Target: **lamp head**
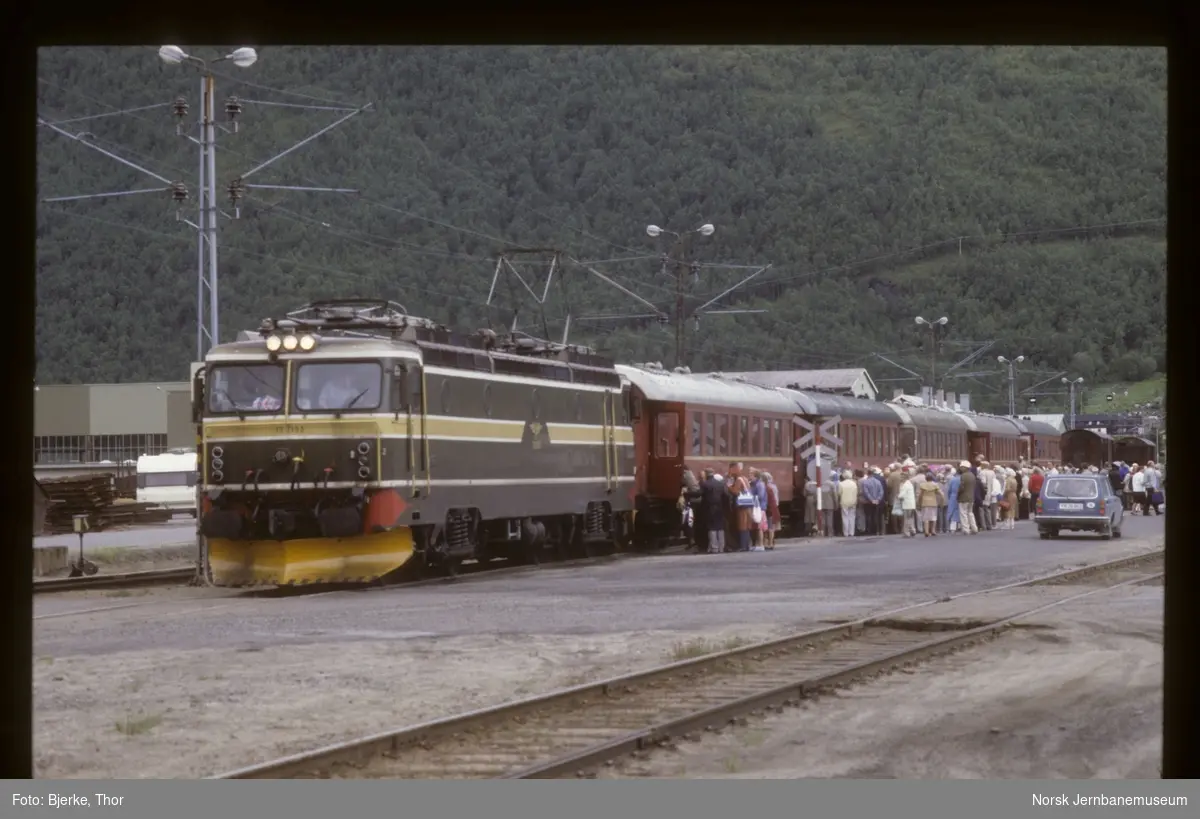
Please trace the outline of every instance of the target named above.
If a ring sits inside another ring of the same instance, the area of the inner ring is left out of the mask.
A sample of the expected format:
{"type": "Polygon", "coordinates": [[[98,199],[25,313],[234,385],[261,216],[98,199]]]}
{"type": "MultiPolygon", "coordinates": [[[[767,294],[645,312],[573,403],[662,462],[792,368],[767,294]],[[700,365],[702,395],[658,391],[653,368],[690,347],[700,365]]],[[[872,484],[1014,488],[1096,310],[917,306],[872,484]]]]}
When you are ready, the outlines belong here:
{"type": "Polygon", "coordinates": [[[179,47],[174,45],[163,45],[158,51],[158,55],[163,62],[174,65],[180,64],[185,61],[188,57],[187,53],[179,47]]]}
{"type": "Polygon", "coordinates": [[[254,64],[257,59],[257,54],[255,49],[250,47],[241,47],[226,55],[226,59],[232,62],[236,66],[240,68],[246,68],[254,64]]]}

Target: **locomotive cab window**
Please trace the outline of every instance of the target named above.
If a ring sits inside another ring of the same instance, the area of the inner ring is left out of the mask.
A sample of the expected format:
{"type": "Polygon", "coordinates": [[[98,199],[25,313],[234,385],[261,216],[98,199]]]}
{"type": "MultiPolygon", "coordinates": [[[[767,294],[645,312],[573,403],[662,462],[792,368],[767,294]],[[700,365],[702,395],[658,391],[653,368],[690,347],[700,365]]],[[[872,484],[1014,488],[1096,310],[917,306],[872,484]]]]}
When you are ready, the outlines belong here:
{"type": "Polygon", "coordinates": [[[280,364],[221,364],[213,366],[207,382],[208,406],[210,411],[217,413],[264,413],[281,411],[284,403],[285,367],[280,364]]]}
{"type": "Polygon", "coordinates": [[[383,375],[382,366],[376,362],[302,363],[297,369],[294,401],[296,409],[302,412],[357,410],[364,411],[377,409],[380,405],[383,375]]]}

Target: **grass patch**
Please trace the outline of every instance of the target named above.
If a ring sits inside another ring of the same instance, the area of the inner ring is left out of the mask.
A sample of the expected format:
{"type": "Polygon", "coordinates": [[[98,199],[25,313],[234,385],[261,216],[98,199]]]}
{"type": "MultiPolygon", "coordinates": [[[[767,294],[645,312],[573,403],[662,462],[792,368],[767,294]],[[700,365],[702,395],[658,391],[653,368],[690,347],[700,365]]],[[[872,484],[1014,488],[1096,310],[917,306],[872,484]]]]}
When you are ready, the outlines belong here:
{"type": "Polygon", "coordinates": [[[736,637],[718,641],[699,638],[688,641],[677,643],[671,648],[671,657],[676,661],[681,661],[735,649],[750,644],[750,640],[743,638],[736,637]]]}
{"type": "Polygon", "coordinates": [[[1084,412],[1098,414],[1131,411],[1135,405],[1148,403],[1160,398],[1165,399],[1166,394],[1167,380],[1165,375],[1157,375],[1144,381],[1127,384],[1118,384],[1098,385],[1088,390],[1084,412]],[[1113,401],[1109,402],[1106,397],[1110,394],[1115,395],[1113,401]]]}
{"type": "Polygon", "coordinates": [[[765,731],[756,729],[748,732],[743,736],[743,743],[750,747],[756,747],[760,746],[766,741],[767,735],[765,731]]]}
{"type": "Polygon", "coordinates": [[[740,760],[735,756],[729,756],[724,761],[724,766],[726,771],[731,774],[739,772],[740,767],[740,760]]]}
{"type": "Polygon", "coordinates": [[[162,714],[153,714],[136,717],[129,716],[116,722],[115,727],[118,732],[127,736],[135,736],[144,734],[150,731],[161,723],[163,718],[162,714]]]}

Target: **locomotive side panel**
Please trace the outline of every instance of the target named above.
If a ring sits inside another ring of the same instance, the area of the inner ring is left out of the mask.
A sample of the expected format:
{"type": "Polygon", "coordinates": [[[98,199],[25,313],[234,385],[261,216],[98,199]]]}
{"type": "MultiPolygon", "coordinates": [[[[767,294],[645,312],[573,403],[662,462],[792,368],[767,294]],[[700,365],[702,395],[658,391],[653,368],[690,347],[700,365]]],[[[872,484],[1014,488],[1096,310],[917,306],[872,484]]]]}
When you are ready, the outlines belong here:
{"type": "Polygon", "coordinates": [[[428,493],[422,504],[426,519],[443,517],[448,509],[468,505],[479,510],[485,520],[570,513],[581,514],[591,502],[610,502],[617,511],[630,509],[627,488],[633,482],[634,442],[617,389],[560,382],[539,383],[506,376],[456,372],[426,367],[426,383],[433,401],[423,435],[429,442],[428,493]]]}

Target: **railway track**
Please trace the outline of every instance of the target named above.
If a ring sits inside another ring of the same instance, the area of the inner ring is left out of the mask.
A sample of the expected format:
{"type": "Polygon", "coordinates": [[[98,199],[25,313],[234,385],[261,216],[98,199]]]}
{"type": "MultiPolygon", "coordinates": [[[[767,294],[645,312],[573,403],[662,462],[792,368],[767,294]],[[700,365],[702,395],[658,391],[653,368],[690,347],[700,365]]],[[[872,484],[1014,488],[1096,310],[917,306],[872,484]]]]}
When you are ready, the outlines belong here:
{"type": "Polygon", "coordinates": [[[193,566],[184,568],[94,575],[89,576],[47,579],[33,581],[34,594],[99,589],[114,589],[177,584],[185,584],[196,576],[196,570],[193,566]]]}
{"type": "Polygon", "coordinates": [[[909,606],[861,620],[817,629],[473,712],[369,736],[223,774],[218,779],[334,778],[359,779],[555,778],[589,776],[598,765],[702,731],[717,729],[748,714],[783,708],[836,687],[882,674],[998,637],[1023,619],[1062,604],[1123,586],[1150,583],[1162,577],[1162,550],[909,606]],[[895,618],[941,602],[1035,586],[1045,587],[1041,601],[1017,614],[956,628],[939,622],[933,630],[895,618]]]}
{"type": "MultiPolygon", "coordinates": [[[[250,588],[228,588],[221,598],[242,598],[247,597],[270,598],[296,597],[349,592],[364,593],[400,588],[411,588],[467,582],[478,579],[589,566],[635,558],[671,555],[671,550],[659,552],[638,553],[632,552],[542,562],[531,564],[513,564],[506,561],[495,563],[470,563],[460,566],[455,574],[430,577],[408,577],[397,580],[367,585],[333,584],[306,586],[250,588]]],[[[110,590],[167,585],[189,585],[196,579],[195,567],[184,568],[86,576],[74,578],[58,578],[33,581],[34,594],[94,590],[110,590]]]]}

